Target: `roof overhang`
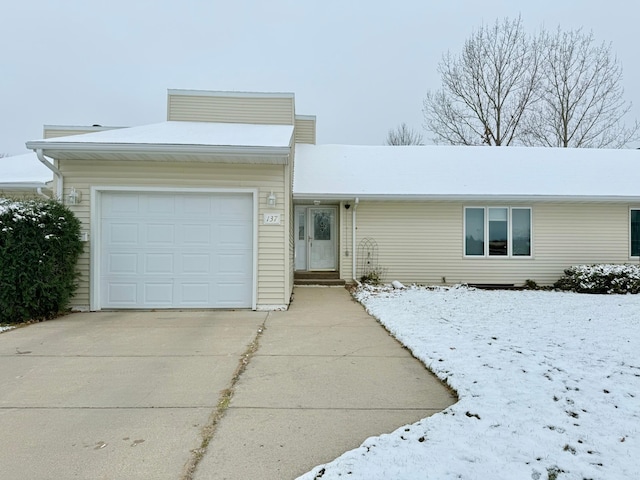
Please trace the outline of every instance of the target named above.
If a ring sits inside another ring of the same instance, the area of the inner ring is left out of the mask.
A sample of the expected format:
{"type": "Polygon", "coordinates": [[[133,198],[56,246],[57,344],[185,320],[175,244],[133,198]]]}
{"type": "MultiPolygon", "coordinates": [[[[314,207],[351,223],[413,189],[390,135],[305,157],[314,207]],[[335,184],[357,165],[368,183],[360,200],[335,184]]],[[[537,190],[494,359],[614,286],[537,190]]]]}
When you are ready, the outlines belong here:
{"type": "Polygon", "coordinates": [[[155,124],[100,131],[96,132],[30,141],[26,143],[27,148],[41,152],[48,157],[58,160],[111,160],[134,161],[195,161],[200,162],[288,164],[294,139],[292,125],[237,124],[209,122],[168,121],[155,124]]]}
{"type": "Polygon", "coordinates": [[[260,147],[158,144],[120,144],[116,143],[100,144],[94,144],[83,142],[54,142],[32,141],[26,143],[27,148],[36,151],[41,149],[45,156],[59,160],[113,160],[130,161],[134,160],[143,161],[184,161],[228,163],[288,164],[291,151],[289,147],[260,147]]]}

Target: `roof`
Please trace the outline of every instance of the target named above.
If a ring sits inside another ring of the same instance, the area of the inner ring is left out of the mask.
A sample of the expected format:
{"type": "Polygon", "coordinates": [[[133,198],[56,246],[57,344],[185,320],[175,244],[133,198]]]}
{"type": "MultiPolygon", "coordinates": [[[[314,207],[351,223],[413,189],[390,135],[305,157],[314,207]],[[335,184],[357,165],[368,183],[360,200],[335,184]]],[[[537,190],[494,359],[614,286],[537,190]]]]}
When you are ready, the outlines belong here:
{"type": "Polygon", "coordinates": [[[56,158],[81,159],[106,158],[110,154],[117,159],[145,159],[149,160],[172,159],[177,156],[201,157],[215,155],[242,156],[271,155],[288,157],[293,134],[293,125],[266,125],[202,122],[169,121],[160,123],[142,126],[102,131],[91,133],[46,139],[27,142],[27,148],[34,150],[41,149],[49,156],[56,158]],[[131,157],[135,154],[151,154],[152,158],[131,157]]]}
{"type": "Polygon", "coordinates": [[[568,198],[605,200],[640,199],[640,150],[581,149],[530,147],[445,146],[358,146],[297,144],[296,151],[294,182],[294,199],[351,199],[355,197],[389,199],[433,198],[438,199],[468,199],[494,197],[505,199],[568,198]]]}
{"type": "Polygon", "coordinates": [[[37,159],[35,152],[21,155],[0,158],[0,189],[12,189],[37,188],[44,187],[46,183],[53,180],[53,173],[37,159]]]}

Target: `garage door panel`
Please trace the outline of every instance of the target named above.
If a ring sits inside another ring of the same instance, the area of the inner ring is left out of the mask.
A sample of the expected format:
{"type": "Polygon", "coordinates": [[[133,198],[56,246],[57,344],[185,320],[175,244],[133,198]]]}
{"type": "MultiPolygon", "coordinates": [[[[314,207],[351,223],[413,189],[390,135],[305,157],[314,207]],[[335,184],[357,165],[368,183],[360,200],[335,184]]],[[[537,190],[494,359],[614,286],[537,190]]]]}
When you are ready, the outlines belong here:
{"type": "Polygon", "coordinates": [[[158,194],[159,195],[150,194],[146,196],[146,213],[153,215],[159,215],[163,217],[176,213],[176,196],[172,195],[158,194]]]}
{"type": "Polygon", "coordinates": [[[146,253],[144,256],[144,269],[143,274],[174,274],[174,253],[146,253]]]}
{"type": "Polygon", "coordinates": [[[210,246],[212,237],[211,232],[212,228],[211,225],[189,224],[183,224],[181,230],[184,236],[183,241],[184,245],[203,246],[210,246]]]}
{"type": "Polygon", "coordinates": [[[109,284],[106,289],[106,294],[108,302],[114,306],[120,306],[124,307],[131,306],[135,306],[137,302],[137,284],[129,282],[128,283],[115,281],[109,284]]]}
{"type": "Polygon", "coordinates": [[[207,281],[206,283],[182,283],[180,286],[180,294],[182,303],[186,305],[195,306],[204,306],[209,305],[211,301],[210,289],[210,285],[207,281]]]}
{"type": "Polygon", "coordinates": [[[136,274],[138,271],[138,255],[134,253],[112,253],[108,255],[107,262],[107,272],[114,275],[131,274],[136,274]]]}
{"type": "Polygon", "coordinates": [[[148,243],[152,244],[172,246],[176,243],[175,232],[175,225],[171,224],[149,223],[151,224],[143,224],[143,228],[145,232],[145,238],[148,243]]]}
{"type": "Polygon", "coordinates": [[[103,205],[110,215],[122,216],[133,215],[137,214],[139,212],[140,204],[139,206],[140,199],[137,194],[129,194],[123,193],[117,196],[111,196],[103,200],[103,205]]]}
{"type": "Polygon", "coordinates": [[[174,288],[173,282],[166,282],[162,283],[158,282],[150,282],[144,284],[144,303],[159,306],[171,307],[174,302],[174,296],[173,292],[174,288]]]}
{"type": "Polygon", "coordinates": [[[102,194],[101,219],[101,274],[100,283],[102,308],[179,308],[183,307],[214,308],[251,308],[253,287],[253,202],[251,194],[216,193],[211,194],[111,192],[102,194]]]}
{"type": "Polygon", "coordinates": [[[211,255],[207,254],[196,254],[188,253],[186,254],[182,254],[180,259],[181,263],[179,266],[179,272],[183,274],[190,275],[199,274],[204,275],[212,273],[211,255]]]}
{"type": "Polygon", "coordinates": [[[109,223],[107,231],[107,244],[121,244],[136,245],[139,240],[139,225],[130,223],[109,223]]]}

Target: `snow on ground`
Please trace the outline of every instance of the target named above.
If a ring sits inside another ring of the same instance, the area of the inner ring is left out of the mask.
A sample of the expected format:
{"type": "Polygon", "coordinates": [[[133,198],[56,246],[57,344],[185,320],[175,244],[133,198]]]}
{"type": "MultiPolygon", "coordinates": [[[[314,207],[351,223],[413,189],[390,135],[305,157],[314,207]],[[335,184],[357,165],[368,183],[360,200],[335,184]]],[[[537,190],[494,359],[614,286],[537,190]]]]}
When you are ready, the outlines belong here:
{"type": "Polygon", "coordinates": [[[11,326],[6,326],[0,325],[0,333],[3,333],[1,332],[9,330],[15,327],[11,326]]]}
{"type": "Polygon", "coordinates": [[[636,479],[640,470],[640,295],[595,295],[534,291],[479,291],[463,288],[424,289],[415,287],[403,290],[369,288],[358,292],[358,298],[374,316],[435,373],[458,392],[460,400],[445,411],[387,434],[367,439],[361,447],[346,453],[329,464],[317,467],[301,479],[457,479],[636,479]]]}

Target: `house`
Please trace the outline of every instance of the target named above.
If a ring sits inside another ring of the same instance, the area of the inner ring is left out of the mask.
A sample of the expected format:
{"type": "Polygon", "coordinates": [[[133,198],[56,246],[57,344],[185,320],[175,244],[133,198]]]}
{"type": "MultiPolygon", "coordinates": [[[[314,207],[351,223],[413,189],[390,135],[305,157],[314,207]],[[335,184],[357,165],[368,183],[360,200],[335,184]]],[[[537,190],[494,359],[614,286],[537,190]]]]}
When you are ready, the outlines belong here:
{"type": "Polygon", "coordinates": [[[14,198],[25,198],[37,196],[50,198],[52,194],[51,187],[52,175],[50,170],[40,162],[34,153],[5,157],[0,157],[0,196],[8,196],[14,198]]]}
{"type": "Polygon", "coordinates": [[[61,126],[46,138],[26,143],[55,174],[55,191],[81,219],[87,247],[79,265],[81,279],[73,304],[78,309],[147,308],[246,308],[266,310],[286,308],[290,302],[295,272],[332,272],[349,282],[373,272],[408,283],[443,284],[457,283],[522,285],[528,278],[542,284],[552,284],[568,266],[581,263],[624,263],[640,260],[640,192],[633,174],[640,158],[638,150],[595,150],[536,148],[338,146],[315,144],[315,117],[295,114],[294,94],[169,90],[167,122],[137,127],[65,132],[61,126]]]}

